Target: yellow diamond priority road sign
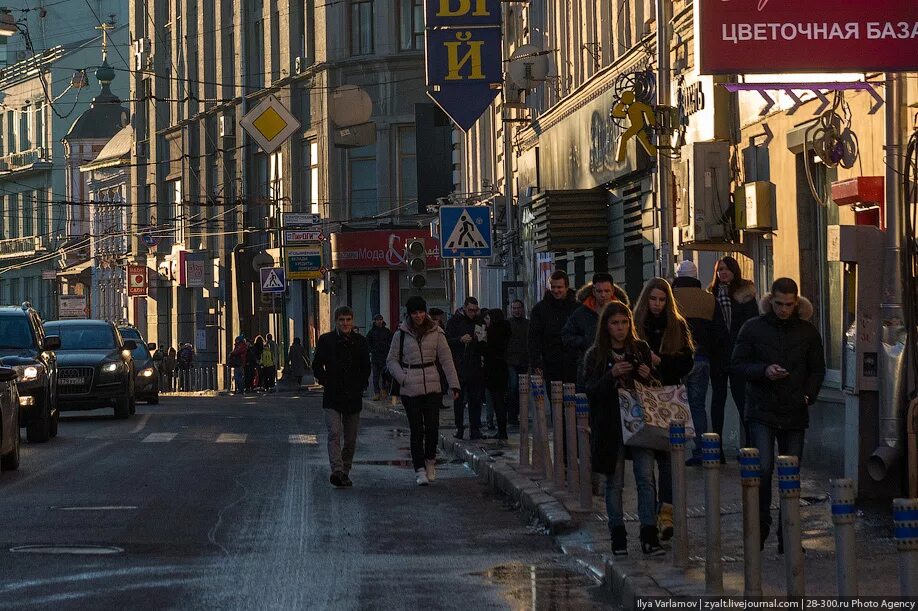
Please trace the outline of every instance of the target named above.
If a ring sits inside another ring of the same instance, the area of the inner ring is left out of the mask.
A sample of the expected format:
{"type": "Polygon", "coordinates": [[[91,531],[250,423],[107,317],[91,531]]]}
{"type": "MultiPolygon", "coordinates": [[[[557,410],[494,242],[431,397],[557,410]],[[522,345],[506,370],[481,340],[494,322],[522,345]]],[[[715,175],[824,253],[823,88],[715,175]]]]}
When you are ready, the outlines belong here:
{"type": "Polygon", "coordinates": [[[240,123],[245,130],[267,153],[271,153],[300,128],[300,123],[295,118],[274,95],[270,95],[242,118],[240,123]]]}

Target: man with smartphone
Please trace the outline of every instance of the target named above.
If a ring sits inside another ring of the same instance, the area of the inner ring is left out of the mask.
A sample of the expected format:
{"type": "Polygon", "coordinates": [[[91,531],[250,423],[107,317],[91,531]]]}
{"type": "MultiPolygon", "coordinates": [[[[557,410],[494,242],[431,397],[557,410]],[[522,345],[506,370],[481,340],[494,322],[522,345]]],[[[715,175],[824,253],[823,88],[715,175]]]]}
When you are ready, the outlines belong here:
{"type": "MultiPolygon", "coordinates": [[[[815,403],[825,375],[825,366],[823,344],[816,327],[809,321],[813,313],[813,306],[807,299],[800,297],[797,283],[789,278],[778,278],[772,285],[771,291],[761,302],[762,315],[748,321],[739,332],[732,357],[732,370],[746,379],[746,413],[751,445],[759,450],[761,463],[761,484],[759,497],[761,545],[763,549],[772,523],[770,512],[776,441],[779,454],[802,457],[806,429],[809,423],[808,408],[815,403]]],[[[778,527],[778,552],[783,554],[783,540],[778,527]]]]}

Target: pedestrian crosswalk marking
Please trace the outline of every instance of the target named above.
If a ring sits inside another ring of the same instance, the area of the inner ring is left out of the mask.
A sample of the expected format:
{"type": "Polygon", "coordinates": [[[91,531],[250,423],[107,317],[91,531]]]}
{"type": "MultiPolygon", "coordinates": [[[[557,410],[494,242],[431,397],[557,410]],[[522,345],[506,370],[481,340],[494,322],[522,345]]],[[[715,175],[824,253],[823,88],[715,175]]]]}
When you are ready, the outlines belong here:
{"type": "Polygon", "coordinates": [[[170,433],[152,433],[146,436],[142,441],[149,443],[160,443],[169,442],[173,440],[177,435],[177,433],[170,433]]]}
{"type": "Polygon", "coordinates": [[[276,272],[272,270],[268,274],[263,286],[264,289],[279,289],[284,287],[278,276],[276,272]]]}
{"type": "Polygon", "coordinates": [[[226,433],[221,433],[216,440],[216,443],[245,443],[247,438],[247,434],[226,433]]]}
{"type": "Polygon", "coordinates": [[[463,210],[446,243],[447,248],[453,249],[460,248],[484,248],[489,244],[471,217],[467,210],[463,210]]]}
{"type": "Polygon", "coordinates": [[[289,434],[288,440],[290,444],[301,444],[318,445],[318,439],[317,435],[313,434],[289,434]]]}

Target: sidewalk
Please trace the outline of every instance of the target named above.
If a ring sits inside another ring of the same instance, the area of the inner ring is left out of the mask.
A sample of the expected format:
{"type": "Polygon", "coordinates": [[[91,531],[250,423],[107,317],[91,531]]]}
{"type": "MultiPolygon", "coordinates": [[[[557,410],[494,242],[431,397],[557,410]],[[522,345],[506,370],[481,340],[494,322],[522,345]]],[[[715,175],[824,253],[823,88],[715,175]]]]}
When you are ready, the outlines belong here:
{"type": "MultiPolygon", "coordinates": [[[[698,596],[704,594],[705,520],[703,467],[687,467],[689,550],[689,569],[684,571],[673,568],[671,554],[654,558],[643,558],[638,541],[637,501],[630,463],[626,464],[624,503],[629,540],[629,555],[625,558],[612,558],[603,496],[594,497],[590,511],[581,511],[577,498],[555,488],[551,482],[519,465],[519,438],[515,428],[510,429],[510,440],[459,441],[453,438],[454,426],[452,409],[440,411],[440,445],[445,452],[462,459],[487,483],[512,497],[551,534],[555,536],[559,546],[599,576],[626,608],[633,607],[637,596],[698,596]]],[[[828,496],[829,480],[809,471],[804,464],[801,497],[802,538],[805,551],[806,594],[836,596],[834,537],[828,496]]],[[[897,555],[888,508],[876,507],[858,512],[857,537],[859,586],[861,595],[899,595],[897,555]]],[[[738,463],[728,451],[728,463],[722,466],[721,512],[722,550],[725,595],[742,595],[744,580],[741,490],[738,463]]],[[[779,497],[776,489],[773,495],[773,529],[762,556],[763,591],[766,596],[786,595],[784,556],[777,553],[776,533],[779,497]]],[[[364,400],[368,409],[405,414],[400,405],[364,400]]]]}

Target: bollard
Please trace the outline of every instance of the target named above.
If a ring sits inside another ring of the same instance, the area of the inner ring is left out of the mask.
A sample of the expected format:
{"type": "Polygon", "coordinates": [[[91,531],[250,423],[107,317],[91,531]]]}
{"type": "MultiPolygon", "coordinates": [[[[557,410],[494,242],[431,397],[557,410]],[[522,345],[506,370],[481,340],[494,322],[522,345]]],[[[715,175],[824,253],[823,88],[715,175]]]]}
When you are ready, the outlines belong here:
{"type": "Polygon", "coordinates": [[[918,597],[918,499],[900,499],[893,500],[893,513],[899,564],[900,594],[904,597],[918,597]]]}
{"type": "Polygon", "coordinates": [[[579,502],[582,510],[591,510],[593,506],[591,471],[591,458],[589,416],[589,405],[586,395],[578,392],[575,397],[578,440],[579,470],[579,502]]]}
{"type": "Polygon", "coordinates": [[[544,392],[543,379],[541,376],[533,375],[530,378],[531,412],[532,416],[531,452],[532,456],[531,461],[532,468],[536,473],[544,473],[544,465],[542,453],[542,443],[541,441],[543,432],[540,428],[540,422],[538,414],[539,394],[544,392]]]}
{"type": "Polygon", "coordinates": [[[858,595],[855,526],[856,516],[855,501],[856,497],[854,482],[849,479],[835,479],[831,482],[831,514],[835,529],[837,591],[839,596],[853,597],[858,595]]]}
{"type": "Polygon", "coordinates": [[[564,447],[565,435],[563,419],[564,415],[563,398],[563,383],[560,381],[552,381],[551,386],[551,405],[553,436],[553,452],[554,474],[554,482],[557,488],[563,489],[565,485],[565,460],[564,447]]]}
{"type": "Polygon", "coordinates": [[[577,494],[579,489],[579,478],[577,454],[576,402],[576,393],[575,384],[563,384],[564,394],[564,418],[566,441],[567,489],[570,494],[577,494]]]}
{"type": "Polygon", "coordinates": [[[520,467],[527,468],[530,466],[529,414],[530,382],[530,376],[526,374],[519,374],[519,394],[520,412],[519,416],[520,428],[519,432],[520,440],[519,451],[520,455],[519,460],[520,467]]]}
{"type": "Polygon", "coordinates": [[[798,598],[804,596],[805,586],[804,563],[801,534],[800,505],[800,476],[799,459],[794,456],[782,456],[777,457],[777,466],[778,484],[781,500],[780,500],[783,541],[787,590],[788,597],[798,598]]]}
{"type": "Polygon", "coordinates": [[[541,458],[541,473],[547,481],[553,479],[553,463],[551,453],[551,442],[549,438],[549,428],[547,423],[546,404],[546,389],[544,383],[540,380],[539,391],[535,398],[536,416],[538,422],[539,442],[539,454],[541,458]]]}
{"type": "Polygon", "coordinates": [[[761,466],[759,452],[757,448],[741,448],[739,461],[741,473],[744,538],[744,595],[749,596],[762,596],[761,547],[760,519],[759,504],[761,466]]]}
{"type": "Polygon", "coordinates": [[[723,571],[721,554],[720,489],[720,436],[715,433],[705,433],[702,437],[702,452],[705,482],[706,544],[705,571],[705,594],[723,594],[723,571]]]}
{"type": "Polygon", "coordinates": [[[688,565],[688,538],[686,490],[685,451],[686,434],[684,421],[680,419],[673,419],[670,424],[670,445],[672,472],[673,512],[674,535],[673,540],[673,566],[685,569],[688,565]]]}

